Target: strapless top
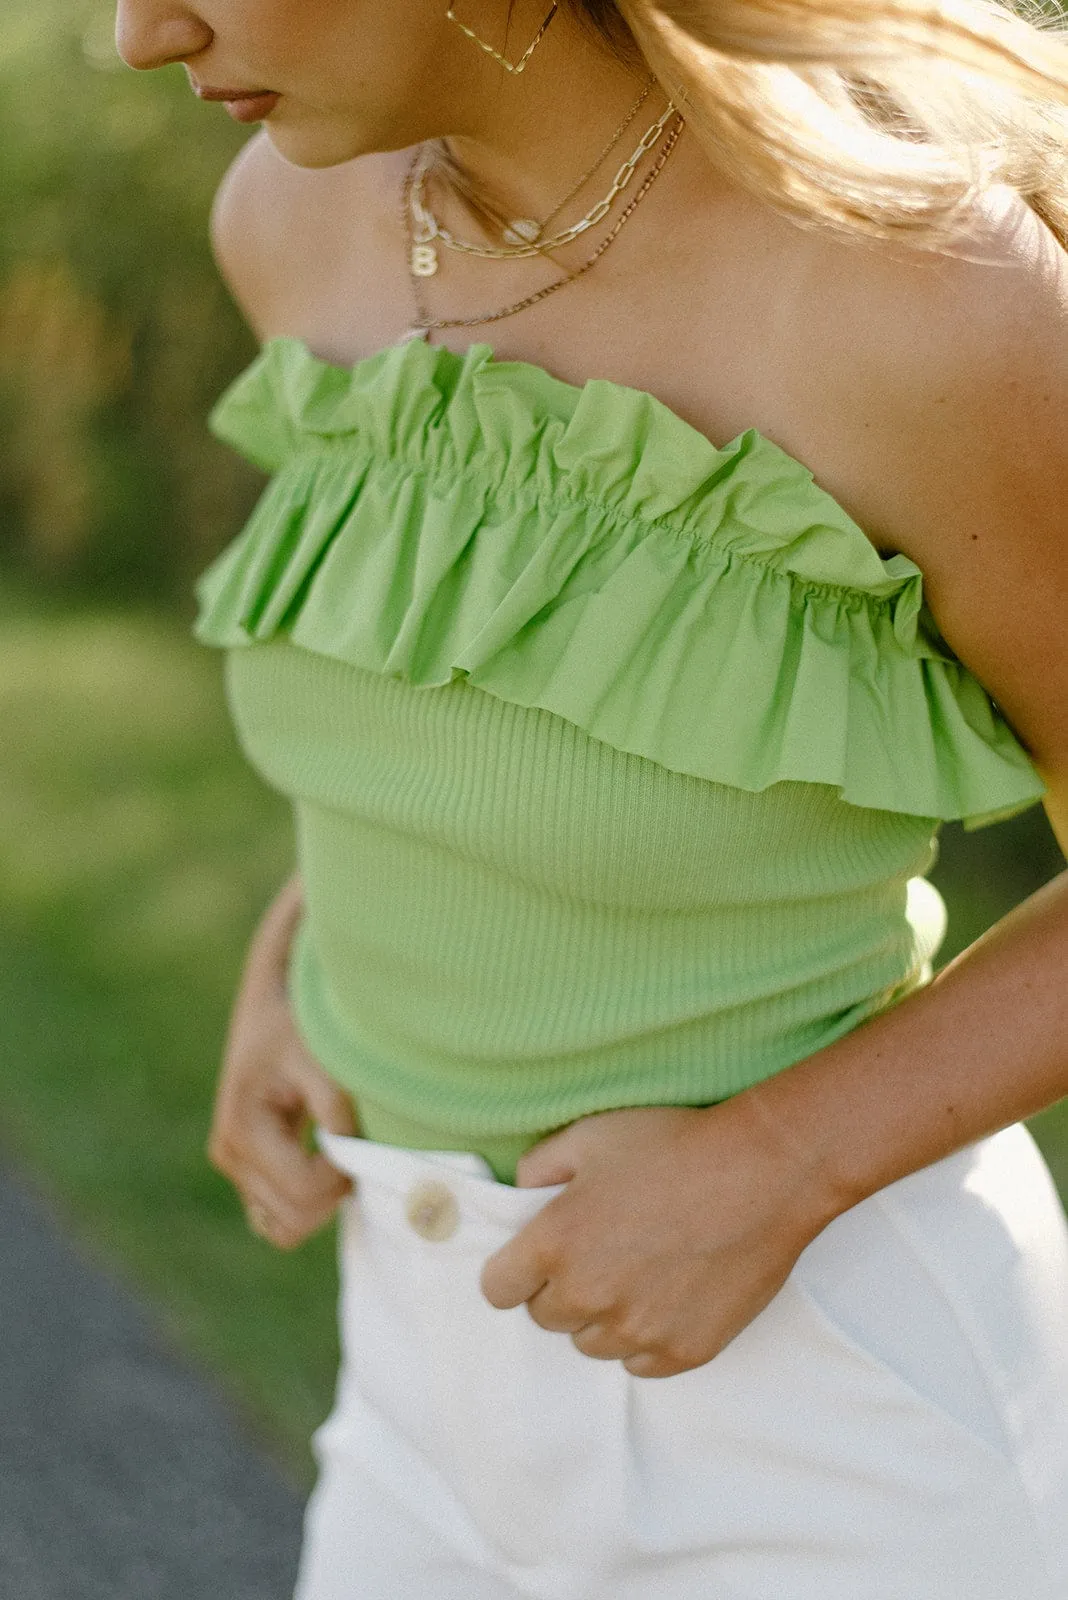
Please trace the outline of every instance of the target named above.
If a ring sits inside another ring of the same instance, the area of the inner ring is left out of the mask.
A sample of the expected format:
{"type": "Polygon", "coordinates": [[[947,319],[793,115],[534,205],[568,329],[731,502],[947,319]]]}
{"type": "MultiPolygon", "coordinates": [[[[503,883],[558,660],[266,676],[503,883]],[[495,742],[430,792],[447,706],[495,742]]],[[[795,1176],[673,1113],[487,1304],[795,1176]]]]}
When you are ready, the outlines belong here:
{"type": "Polygon", "coordinates": [[[343,368],[317,359],[298,340],[273,339],[213,410],[213,430],[272,476],[247,526],[199,579],[196,636],[228,651],[227,685],[239,737],[263,777],[292,799],[307,902],[290,972],[295,1013],[310,1047],[357,1099],[369,1137],[480,1152],[507,1178],[520,1151],[549,1129],[591,1111],[638,1103],[708,1104],[797,1061],[927,980],[945,911],[926,880],[941,819],[977,827],[1030,806],[1045,792],[1039,773],[988,693],[946,644],[924,600],[922,571],[902,553],[886,559],[805,467],[753,428],[719,448],[651,395],[600,379],[578,387],[477,343],[461,354],[412,340],[343,368]]]}

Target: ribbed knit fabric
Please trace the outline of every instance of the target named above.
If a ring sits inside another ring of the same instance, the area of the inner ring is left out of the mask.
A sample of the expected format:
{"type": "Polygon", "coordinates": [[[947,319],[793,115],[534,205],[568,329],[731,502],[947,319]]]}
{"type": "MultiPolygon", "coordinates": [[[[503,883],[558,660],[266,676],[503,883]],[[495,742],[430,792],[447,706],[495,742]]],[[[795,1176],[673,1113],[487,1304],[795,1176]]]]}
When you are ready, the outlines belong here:
{"type": "Polygon", "coordinates": [[[592,1111],[640,1103],[711,1104],[804,1057],[928,979],[945,909],[926,881],[941,817],[978,825],[1038,799],[1043,784],[997,709],[940,638],[922,599],[922,575],[904,556],[884,560],[803,467],[752,430],[721,450],[641,391],[601,382],[577,389],[526,363],[494,363],[488,345],[458,355],[413,342],[343,369],[318,361],[293,340],[276,340],[224,398],[212,418],[216,430],[276,475],[247,529],[200,579],[198,637],[229,648],[227,690],[243,747],[266,780],[293,799],[307,906],[290,971],[295,1017],[310,1049],[355,1097],[367,1136],[393,1144],[476,1150],[509,1182],[519,1154],[547,1131],[592,1111]]]}

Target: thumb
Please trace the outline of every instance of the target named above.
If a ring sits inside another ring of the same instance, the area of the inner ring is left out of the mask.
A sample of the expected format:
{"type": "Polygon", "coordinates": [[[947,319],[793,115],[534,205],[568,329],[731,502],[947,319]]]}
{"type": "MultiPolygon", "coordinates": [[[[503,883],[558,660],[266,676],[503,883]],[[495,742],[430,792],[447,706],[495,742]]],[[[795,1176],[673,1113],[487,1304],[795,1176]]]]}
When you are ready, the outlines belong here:
{"type": "Polygon", "coordinates": [[[574,1177],[577,1169],[577,1153],[569,1136],[571,1129],[567,1128],[544,1138],[521,1156],[516,1167],[516,1187],[540,1187],[566,1183],[574,1177]]]}
{"type": "Polygon", "coordinates": [[[299,1055],[290,1060],[290,1072],[292,1080],[302,1096],[310,1118],[326,1131],[345,1136],[356,1136],[359,1131],[353,1103],[343,1088],[312,1059],[299,1055]]]}

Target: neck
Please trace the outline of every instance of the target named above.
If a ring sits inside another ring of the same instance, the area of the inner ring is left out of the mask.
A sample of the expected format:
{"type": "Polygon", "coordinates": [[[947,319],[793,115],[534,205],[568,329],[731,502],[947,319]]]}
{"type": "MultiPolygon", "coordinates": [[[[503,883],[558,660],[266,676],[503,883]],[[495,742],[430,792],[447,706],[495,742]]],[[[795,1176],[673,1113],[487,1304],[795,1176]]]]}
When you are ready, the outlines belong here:
{"type": "MultiPolygon", "coordinates": [[[[538,217],[547,215],[599,154],[649,78],[649,69],[640,59],[634,66],[621,62],[562,6],[522,73],[512,75],[469,41],[475,78],[470,126],[444,140],[445,146],[489,203],[506,216],[538,217]]],[[[516,20],[509,39],[510,59],[517,59],[549,10],[547,0],[525,0],[514,8],[516,20]]],[[[666,107],[667,97],[657,84],[621,143],[629,148],[666,107]]],[[[602,170],[591,183],[604,182],[602,170]]],[[[607,162],[613,176],[618,163],[607,162]]]]}

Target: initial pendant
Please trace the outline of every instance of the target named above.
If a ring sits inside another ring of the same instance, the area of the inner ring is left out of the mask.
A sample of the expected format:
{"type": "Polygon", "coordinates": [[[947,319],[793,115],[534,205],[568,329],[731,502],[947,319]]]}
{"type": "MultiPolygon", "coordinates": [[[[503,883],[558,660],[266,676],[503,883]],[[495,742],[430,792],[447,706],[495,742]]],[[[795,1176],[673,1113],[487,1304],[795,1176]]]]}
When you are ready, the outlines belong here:
{"type": "Polygon", "coordinates": [[[412,247],[411,254],[411,270],[414,275],[421,277],[433,276],[438,271],[438,258],[436,249],[431,244],[417,244],[412,247]]]}

